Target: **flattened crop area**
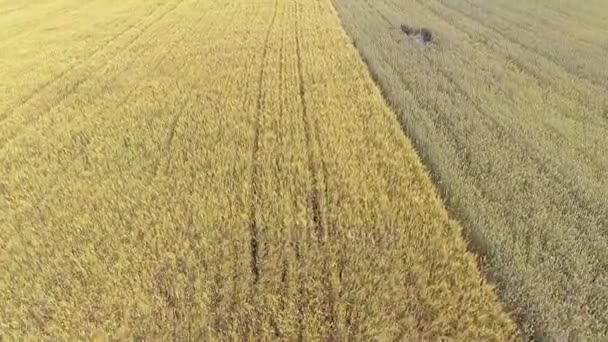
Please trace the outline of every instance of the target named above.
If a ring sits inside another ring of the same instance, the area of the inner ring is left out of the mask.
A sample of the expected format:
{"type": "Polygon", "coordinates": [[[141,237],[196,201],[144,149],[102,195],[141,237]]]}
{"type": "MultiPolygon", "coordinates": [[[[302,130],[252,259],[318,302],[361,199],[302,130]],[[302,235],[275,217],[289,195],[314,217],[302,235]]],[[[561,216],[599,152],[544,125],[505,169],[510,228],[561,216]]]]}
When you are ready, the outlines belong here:
{"type": "Polygon", "coordinates": [[[468,253],[458,225],[450,220],[422,164],[343,31],[329,0],[200,1],[176,0],[158,3],[131,0],[112,5],[61,0],[19,6],[0,1],[0,74],[0,336],[10,339],[84,339],[97,338],[184,340],[436,340],[443,337],[465,340],[516,339],[515,327],[480,274],[474,256],[468,253]]]}

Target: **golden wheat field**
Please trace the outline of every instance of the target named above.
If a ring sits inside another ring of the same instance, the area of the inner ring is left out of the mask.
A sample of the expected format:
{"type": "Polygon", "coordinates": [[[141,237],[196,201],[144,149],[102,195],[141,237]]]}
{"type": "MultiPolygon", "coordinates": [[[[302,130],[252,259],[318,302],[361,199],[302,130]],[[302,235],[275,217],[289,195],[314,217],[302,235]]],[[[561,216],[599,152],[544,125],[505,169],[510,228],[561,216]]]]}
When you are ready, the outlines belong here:
{"type": "Polygon", "coordinates": [[[0,0],[0,278],[0,340],[197,340],[333,341],[515,340],[519,335],[509,315],[499,303],[493,289],[481,276],[475,256],[468,252],[459,225],[451,220],[417,155],[347,37],[329,0],[244,0],[94,1],[61,0],[29,2],[0,0]]]}

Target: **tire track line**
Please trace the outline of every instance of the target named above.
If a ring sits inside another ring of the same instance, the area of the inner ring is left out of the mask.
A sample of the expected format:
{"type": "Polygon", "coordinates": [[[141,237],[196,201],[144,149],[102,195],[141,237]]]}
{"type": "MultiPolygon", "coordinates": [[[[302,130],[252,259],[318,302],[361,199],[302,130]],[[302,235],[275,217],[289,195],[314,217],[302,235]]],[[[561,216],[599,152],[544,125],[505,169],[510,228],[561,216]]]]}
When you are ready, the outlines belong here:
{"type": "MultiPolygon", "coordinates": [[[[299,101],[302,107],[302,118],[305,140],[305,146],[308,163],[308,169],[312,179],[313,194],[316,190],[316,176],[312,162],[312,155],[310,129],[308,120],[306,104],[304,95],[305,95],[302,61],[301,55],[300,28],[300,17],[299,8],[300,4],[294,0],[295,12],[294,28],[295,34],[298,82],[299,92],[299,101]]],[[[310,304],[305,293],[303,277],[303,272],[299,272],[298,301],[298,341],[301,342],[305,340],[304,332],[305,328],[305,309],[310,304]]],[[[320,235],[320,231],[318,206],[318,202],[312,202],[311,193],[309,193],[306,199],[308,208],[312,208],[313,229],[318,239],[320,235]]],[[[298,262],[298,266],[301,270],[304,269],[300,250],[301,246],[298,240],[296,243],[296,258],[298,262]]]]}
{"type": "Polygon", "coordinates": [[[264,78],[267,54],[268,52],[268,45],[271,33],[275,23],[278,10],[278,0],[274,0],[273,15],[266,33],[262,55],[262,60],[261,67],[258,79],[258,89],[256,109],[256,117],[252,158],[251,193],[251,204],[249,225],[250,237],[251,261],[251,270],[253,277],[254,285],[258,282],[260,277],[259,262],[259,243],[258,239],[259,229],[256,215],[257,207],[257,203],[259,196],[256,185],[257,178],[259,177],[258,161],[259,155],[259,140],[260,138],[264,91],[262,87],[264,78]]]}
{"type": "MultiPolygon", "coordinates": [[[[273,317],[271,324],[275,332],[275,338],[282,341],[294,339],[294,329],[298,329],[300,325],[298,318],[299,312],[289,305],[295,300],[292,291],[299,291],[293,284],[298,284],[298,272],[293,265],[299,265],[299,260],[297,259],[294,245],[298,243],[298,239],[293,239],[293,226],[283,224],[281,232],[283,236],[279,239],[281,248],[281,262],[280,287],[281,294],[280,303],[280,315],[287,318],[280,326],[274,322],[277,320],[273,317]]],[[[292,128],[294,122],[290,115],[289,109],[285,108],[285,100],[292,100],[291,93],[287,93],[285,89],[291,83],[285,82],[292,79],[293,75],[286,71],[286,64],[292,57],[287,50],[286,37],[292,29],[287,26],[281,26],[281,32],[279,58],[279,83],[278,87],[279,93],[279,118],[278,122],[279,128],[282,133],[277,135],[278,145],[288,150],[293,151],[293,145],[290,137],[294,135],[292,128]]],[[[291,198],[293,203],[287,215],[295,215],[298,207],[298,192],[294,188],[294,183],[291,179],[298,177],[297,173],[287,167],[284,172],[288,179],[284,187],[279,185],[277,194],[278,198],[291,198]]],[[[290,12],[285,15],[286,22],[292,22],[293,19],[290,12]]],[[[291,159],[283,158],[287,155],[292,156],[288,153],[283,153],[282,162],[289,163],[291,159]]],[[[283,169],[279,169],[278,173],[283,173],[283,169]]],[[[287,4],[286,8],[291,9],[287,4]]],[[[280,182],[280,174],[278,177],[280,182]]]]}
{"type": "MultiPolygon", "coordinates": [[[[337,340],[340,336],[338,324],[339,320],[336,305],[337,301],[335,287],[332,281],[334,272],[330,261],[331,255],[329,251],[330,247],[327,240],[329,235],[327,218],[325,210],[328,206],[328,192],[327,188],[328,172],[323,151],[319,118],[311,112],[306,99],[307,90],[304,77],[303,52],[301,37],[303,33],[302,26],[301,8],[302,4],[296,2],[296,18],[294,23],[296,38],[296,49],[299,95],[299,100],[302,106],[302,120],[305,138],[305,146],[307,151],[308,169],[311,177],[312,187],[308,196],[308,205],[312,212],[313,229],[317,241],[325,254],[323,266],[330,271],[323,274],[323,285],[326,289],[325,294],[321,295],[322,299],[321,307],[324,312],[320,313],[329,323],[331,327],[326,337],[330,340],[337,340]],[[317,159],[320,166],[316,165],[317,159]]],[[[304,340],[303,331],[304,308],[305,302],[301,302],[299,306],[300,323],[298,340],[304,340]]],[[[302,287],[299,296],[305,299],[302,287]]],[[[323,11],[319,7],[317,11],[323,11]]]]}
{"type": "Polygon", "coordinates": [[[314,162],[315,158],[314,145],[317,140],[314,130],[307,104],[306,97],[306,89],[304,81],[302,54],[302,44],[300,39],[301,31],[300,4],[296,4],[295,35],[296,33],[296,50],[298,77],[299,93],[299,98],[302,108],[302,120],[304,128],[305,137],[308,162],[308,168],[311,175],[312,186],[312,190],[309,194],[308,203],[312,211],[312,217],[315,233],[319,242],[323,241],[325,234],[325,229],[319,201],[319,184],[318,173],[314,162]]]}
{"type": "MultiPolygon", "coordinates": [[[[232,257],[231,270],[233,278],[231,286],[231,299],[229,305],[230,314],[226,315],[224,311],[218,310],[217,304],[210,303],[206,306],[213,316],[212,320],[216,321],[224,316],[230,327],[237,326],[239,330],[243,331],[245,336],[250,336],[251,332],[255,330],[250,319],[246,319],[252,312],[243,312],[243,307],[254,306],[249,302],[253,296],[247,294],[249,270],[250,265],[245,263],[241,264],[241,259],[237,257],[232,257]]],[[[242,14],[242,9],[238,3],[232,2],[221,11],[226,14],[230,10],[230,16],[227,20],[220,15],[214,17],[222,21],[222,30],[213,32],[211,39],[223,36],[229,32],[231,28],[238,27],[242,14]]],[[[212,90],[206,98],[213,106],[213,110],[218,114],[230,103],[229,98],[225,92],[212,90]]],[[[243,231],[245,235],[243,239],[231,244],[230,253],[234,256],[242,254],[246,259],[248,252],[248,228],[246,224],[243,231]]],[[[248,80],[251,70],[256,66],[251,63],[247,63],[241,78],[227,77],[222,81],[222,89],[233,89],[240,80],[248,80]]],[[[225,126],[229,125],[228,119],[220,114],[218,137],[226,136],[225,126]]],[[[242,94],[248,94],[250,89],[248,81],[241,89],[242,94]]],[[[207,52],[200,60],[205,60],[211,52],[207,52]]],[[[247,104],[248,97],[244,96],[243,106],[247,104]]],[[[211,21],[215,23],[207,26],[215,27],[217,21],[211,21]]],[[[192,169],[194,179],[197,171],[192,169]]],[[[231,209],[236,206],[231,200],[231,209]]],[[[235,51],[239,46],[234,46],[235,51]]],[[[248,198],[247,193],[243,197],[248,198]]],[[[237,201],[242,197],[238,196],[237,201]]],[[[213,288],[208,285],[208,289],[213,288]]]]}
{"type": "MultiPolygon", "coordinates": [[[[323,252],[330,254],[326,262],[327,271],[324,276],[325,298],[327,311],[326,316],[331,328],[328,338],[332,341],[341,341],[344,337],[340,327],[340,316],[338,308],[338,304],[341,298],[341,278],[339,275],[340,262],[332,262],[333,256],[331,250],[335,246],[336,238],[336,226],[330,222],[331,214],[330,210],[329,181],[329,173],[327,163],[327,156],[325,152],[327,144],[323,137],[323,133],[320,114],[316,114],[313,121],[316,134],[316,141],[320,166],[319,174],[322,180],[320,191],[318,195],[320,199],[324,200],[321,207],[321,216],[325,230],[325,237],[328,243],[327,249],[323,252]]],[[[333,7],[332,3],[328,2],[324,2],[324,8],[319,4],[318,10],[324,13],[332,13],[333,7]]],[[[334,11],[333,15],[338,15],[334,11]]]]}
{"type": "MultiPolygon", "coordinates": [[[[285,116],[285,110],[283,101],[285,94],[284,90],[285,48],[285,29],[282,28],[281,33],[279,60],[279,90],[280,94],[279,99],[279,117],[280,115],[279,125],[283,125],[285,116]]],[[[283,296],[281,300],[282,310],[286,309],[286,299],[289,293],[289,274],[288,269],[289,259],[284,253],[282,256],[282,262],[281,281],[283,288],[283,296]]],[[[285,146],[283,135],[278,134],[279,146],[285,146]]],[[[283,198],[284,194],[279,192],[279,198],[283,198]]],[[[280,186],[278,190],[282,192],[282,188],[280,186]]]]}
{"type": "MultiPolygon", "coordinates": [[[[295,267],[292,277],[294,278],[295,290],[294,288],[295,296],[294,300],[295,306],[295,340],[299,342],[305,341],[305,309],[309,304],[305,294],[305,279],[306,281],[304,262],[302,254],[306,244],[306,241],[309,235],[307,231],[308,219],[307,219],[306,226],[291,233],[291,238],[289,242],[289,246],[293,254],[295,267]]],[[[294,28],[296,38],[295,43],[295,48],[297,52],[299,48],[298,33],[298,5],[297,1],[293,1],[290,7],[290,15],[289,20],[296,24],[294,28]]],[[[301,209],[299,196],[294,196],[292,199],[295,210],[301,209]]],[[[298,86],[300,83],[300,71],[299,60],[296,71],[298,74],[297,78],[298,86]]],[[[295,184],[292,184],[291,191],[295,194],[302,195],[299,190],[295,189],[295,184]]],[[[293,47],[290,47],[289,59],[293,58],[293,47]]],[[[298,146],[301,141],[301,137],[298,135],[297,140],[298,146]]],[[[297,124],[293,128],[300,129],[297,124]]],[[[301,176],[300,170],[296,176],[301,176]]],[[[296,100],[301,102],[301,97],[296,100]]],[[[307,203],[308,205],[308,198],[305,199],[307,203]]],[[[299,113],[294,113],[295,117],[299,113]]],[[[307,155],[302,158],[308,158],[307,155]]],[[[296,59],[298,55],[296,52],[296,59]]]]}
{"type": "MultiPolygon", "coordinates": [[[[168,159],[167,164],[165,170],[165,175],[168,170],[171,157],[170,151],[174,138],[177,125],[184,112],[186,107],[189,103],[184,102],[179,109],[174,115],[172,120],[165,140],[160,149],[160,154],[162,159],[162,155],[166,153],[168,155],[168,159]]],[[[153,172],[153,176],[158,176],[158,172],[161,164],[161,159],[159,159],[155,165],[153,172]]],[[[198,95],[196,99],[198,100],[198,95]]]]}
{"type": "MultiPolygon", "coordinates": [[[[297,322],[298,335],[297,342],[304,342],[304,308],[305,304],[304,299],[304,283],[301,270],[300,272],[297,272],[298,296],[297,300],[298,304],[297,307],[298,313],[297,322]]],[[[302,269],[301,265],[302,261],[300,248],[301,248],[299,241],[296,241],[295,248],[295,254],[299,269],[302,269]]]]}

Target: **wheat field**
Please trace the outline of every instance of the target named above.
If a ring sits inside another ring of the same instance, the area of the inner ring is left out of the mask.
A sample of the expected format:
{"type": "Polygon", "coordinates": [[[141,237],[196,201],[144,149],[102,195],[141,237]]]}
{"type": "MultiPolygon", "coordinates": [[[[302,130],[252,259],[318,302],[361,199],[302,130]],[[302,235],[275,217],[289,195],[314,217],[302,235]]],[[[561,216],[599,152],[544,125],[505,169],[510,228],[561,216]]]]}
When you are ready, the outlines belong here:
{"type": "Polygon", "coordinates": [[[11,340],[298,340],[375,341],[414,340],[516,340],[519,332],[495,295],[493,287],[481,276],[475,256],[468,252],[459,225],[449,217],[419,158],[340,25],[337,15],[329,0],[97,1],[56,0],[32,2],[0,1],[0,245],[0,339],[11,340]]]}
{"type": "Polygon", "coordinates": [[[402,124],[437,184],[448,207],[464,228],[465,235],[484,260],[484,273],[497,285],[501,297],[528,338],[540,341],[608,341],[608,152],[608,67],[608,1],[546,0],[533,1],[519,0],[336,0],[336,7],[344,25],[402,124]],[[400,25],[429,28],[434,36],[433,44],[421,45],[404,34],[400,25]]]}

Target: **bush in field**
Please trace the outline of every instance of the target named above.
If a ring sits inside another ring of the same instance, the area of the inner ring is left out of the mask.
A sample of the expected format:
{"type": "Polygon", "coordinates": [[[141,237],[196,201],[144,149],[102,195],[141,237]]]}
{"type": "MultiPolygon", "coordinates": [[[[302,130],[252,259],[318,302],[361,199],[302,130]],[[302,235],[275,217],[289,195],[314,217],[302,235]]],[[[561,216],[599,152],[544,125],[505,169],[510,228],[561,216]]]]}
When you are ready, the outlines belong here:
{"type": "Polygon", "coordinates": [[[427,44],[432,42],[433,40],[433,34],[431,30],[427,28],[418,28],[403,24],[402,26],[401,24],[401,31],[406,35],[409,37],[415,37],[420,39],[423,43],[427,44]]]}
{"type": "Polygon", "coordinates": [[[428,43],[432,42],[433,38],[433,34],[432,33],[429,29],[425,28],[422,28],[420,31],[420,35],[424,43],[428,43]]]}
{"type": "Polygon", "coordinates": [[[407,25],[401,25],[401,28],[402,32],[408,36],[410,36],[414,34],[415,30],[416,29],[407,25]]]}

